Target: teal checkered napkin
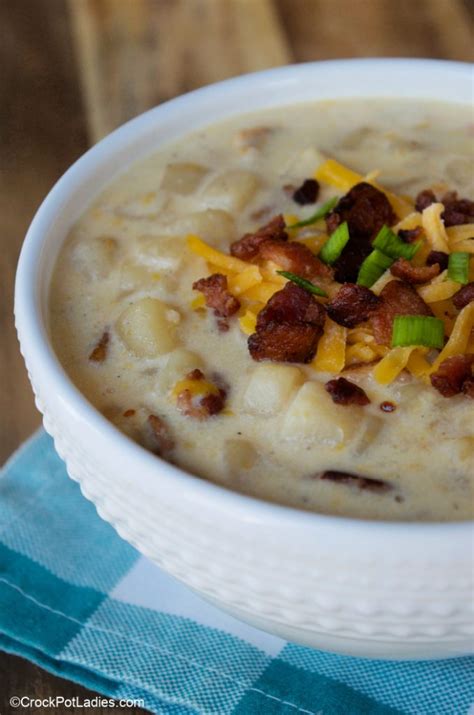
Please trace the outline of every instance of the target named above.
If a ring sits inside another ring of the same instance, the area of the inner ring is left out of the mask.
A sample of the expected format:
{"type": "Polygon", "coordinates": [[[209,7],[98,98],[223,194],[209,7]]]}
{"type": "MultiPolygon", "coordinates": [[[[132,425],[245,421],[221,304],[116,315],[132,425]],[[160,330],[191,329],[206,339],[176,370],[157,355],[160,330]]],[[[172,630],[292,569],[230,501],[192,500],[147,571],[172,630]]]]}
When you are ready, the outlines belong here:
{"type": "Polygon", "coordinates": [[[142,698],[147,709],[161,715],[249,715],[350,715],[410,713],[414,715],[467,715],[474,700],[474,657],[434,662],[381,662],[333,655],[297,646],[252,628],[215,609],[138,554],[98,517],[93,505],[84,499],[76,483],[69,479],[48,435],[40,431],[7,463],[0,475],[0,648],[32,660],[51,672],[115,698],[142,698]]]}

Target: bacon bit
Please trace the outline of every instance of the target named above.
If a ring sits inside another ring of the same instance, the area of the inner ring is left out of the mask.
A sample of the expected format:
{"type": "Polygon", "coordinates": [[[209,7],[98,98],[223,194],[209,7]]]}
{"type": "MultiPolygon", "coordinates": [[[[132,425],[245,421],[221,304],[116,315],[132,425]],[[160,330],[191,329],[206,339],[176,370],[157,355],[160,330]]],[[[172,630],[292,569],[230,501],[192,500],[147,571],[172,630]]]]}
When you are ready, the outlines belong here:
{"type": "Polygon", "coordinates": [[[448,192],[442,197],[441,201],[444,205],[445,209],[441,217],[444,221],[446,227],[471,223],[474,218],[474,201],[465,198],[459,200],[457,192],[448,192]]]}
{"type": "Polygon", "coordinates": [[[156,451],[159,456],[169,452],[174,448],[175,444],[168,427],[163,419],[153,414],[149,414],[147,421],[152,435],[153,440],[156,445],[156,451]]]}
{"type": "Polygon", "coordinates": [[[316,301],[312,294],[292,282],[287,282],[283,289],[275,293],[270,299],[264,308],[258,314],[256,327],[257,332],[271,323],[282,323],[289,324],[306,323],[319,328],[323,328],[325,317],[325,311],[322,305],[316,301]]]}
{"type": "Polygon", "coordinates": [[[360,265],[372,250],[371,243],[384,224],[391,225],[396,222],[396,217],[385,194],[373,186],[365,182],[361,182],[353,187],[346,195],[341,198],[335,208],[326,218],[328,232],[332,233],[342,222],[347,221],[351,239],[334,265],[336,270],[335,279],[340,282],[355,282],[360,265]]]}
{"type": "Polygon", "coordinates": [[[205,298],[207,307],[212,308],[216,316],[223,318],[231,316],[239,310],[240,306],[240,302],[228,291],[227,278],[225,275],[217,273],[205,278],[203,278],[193,283],[193,289],[202,292],[205,298]]]}
{"type": "Polygon", "coordinates": [[[136,414],[136,410],[134,409],[127,409],[125,412],[124,410],[123,417],[129,418],[127,417],[132,417],[136,414]]]}
{"type": "Polygon", "coordinates": [[[470,303],[474,301],[474,282],[471,282],[461,288],[453,297],[453,303],[456,308],[460,310],[470,303]]]}
{"type": "Polygon", "coordinates": [[[474,378],[471,377],[464,381],[462,388],[462,391],[464,395],[471,399],[474,399],[474,378]]]}
{"type": "Polygon", "coordinates": [[[292,197],[295,202],[300,205],[305,205],[314,203],[317,199],[319,194],[320,187],[318,181],[314,179],[306,179],[303,183],[299,188],[295,190],[292,197]]]}
{"type": "Polygon", "coordinates": [[[429,307],[418,294],[415,288],[409,284],[398,280],[394,280],[386,284],[379,296],[380,302],[373,314],[371,315],[370,320],[376,343],[380,344],[391,345],[393,321],[396,315],[419,315],[432,316],[433,314],[429,307]]]}
{"type": "Polygon", "coordinates": [[[268,240],[279,241],[288,241],[288,236],[283,216],[280,214],[271,219],[267,224],[260,228],[254,233],[248,233],[238,240],[232,243],[230,249],[231,255],[245,261],[249,261],[257,257],[261,244],[268,240]]]}
{"type": "Polygon", "coordinates": [[[385,401],[381,403],[380,404],[380,408],[383,412],[388,413],[394,412],[396,409],[396,405],[393,403],[389,401],[385,401]]]}
{"type": "Polygon", "coordinates": [[[328,381],[325,385],[325,389],[331,396],[334,403],[342,405],[354,405],[352,404],[363,406],[369,404],[370,400],[362,388],[342,377],[328,381]]]}
{"type": "Polygon", "coordinates": [[[467,396],[472,397],[473,393],[473,373],[472,368],[474,361],[474,355],[456,355],[445,360],[441,363],[437,371],[430,376],[432,386],[436,389],[445,397],[450,397],[464,392],[467,396]]]}
{"type": "Polygon", "coordinates": [[[218,394],[210,393],[201,397],[197,400],[193,398],[190,390],[186,389],[179,393],[176,400],[177,408],[186,416],[200,420],[204,420],[221,412],[225,405],[226,391],[220,388],[218,394]]]}
{"type": "Polygon", "coordinates": [[[370,478],[343,472],[330,470],[322,473],[319,477],[319,479],[333,481],[340,484],[357,487],[362,490],[368,490],[376,492],[386,492],[391,490],[392,486],[387,482],[377,479],[370,478]]]}
{"type": "Polygon", "coordinates": [[[351,283],[347,283],[342,285],[337,294],[326,307],[329,317],[335,322],[345,327],[352,328],[368,319],[370,314],[374,311],[380,301],[378,297],[368,288],[351,283]]]}
{"type": "Polygon", "coordinates": [[[423,230],[421,226],[418,226],[413,229],[400,229],[398,232],[398,237],[406,243],[410,244],[415,242],[419,237],[422,234],[423,230]]]}
{"type": "Polygon", "coordinates": [[[306,363],[311,361],[316,352],[318,342],[324,325],[325,313],[323,306],[319,304],[309,292],[289,281],[282,290],[274,294],[265,307],[258,315],[256,327],[256,332],[249,337],[248,342],[249,351],[253,359],[257,361],[265,360],[306,363]]]}
{"type": "Polygon", "coordinates": [[[95,362],[102,363],[106,359],[110,337],[109,332],[105,331],[96,345],[92,351],[89,356],[89,360],[95,362]]]}
{"type": "Polygon", "coordinates": [[[428,282],[438,275],[440,272],[440,267],[438,263],[435,263],[430,266],[422,266],[418,267],[414,266],[405,258],[399,258],[390,268],[390,272],[395,276],[411,284],[420,284],[428,282]]]}
{"type": "Polygon", "coordinates": [[[315,328],[308,324],[269,323],[266,327],[251,335],[248,340],[248,347],[252,358],[257,361],[269,360],[281,362],[302,363],[309,363],[315,355],[318,341],[322,333],[321,329],[315,328]]]}
{"type": "Polygon", "coordinates": [[[333,271],[314,255],[308,247],[300,243],[294,242],[286,242],[274,240],[267,240],[259,247],[259,256],[265,260],[271,260],[285,270],[307,279],[310,279],[318,277],[331,279],[333,271]]]}
{"type": "Polygon", "coordinates": [[[448,267],[449,256],[447,253],[440,251],[430,251],[427,257],[426,262],[426,266],[431,266],[437,264],[439,264],[440,272],[446,270],[448,267]]]}
{"type": "Polygon", "coordinates": [[[431,189],[427,189],[420,192],[417,196],[415,202],[415,210],[421,213],[425,209],[432,204],[437,202],[435,194],[431,189]]]}

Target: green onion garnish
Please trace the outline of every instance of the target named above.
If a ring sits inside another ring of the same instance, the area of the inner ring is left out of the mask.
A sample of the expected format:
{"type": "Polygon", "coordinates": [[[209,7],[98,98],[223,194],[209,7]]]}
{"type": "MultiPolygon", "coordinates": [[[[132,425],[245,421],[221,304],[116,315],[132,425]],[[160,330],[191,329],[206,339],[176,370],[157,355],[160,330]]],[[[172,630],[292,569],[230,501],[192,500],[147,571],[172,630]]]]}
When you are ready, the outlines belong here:
{"type": "Polygon", "coordinates": [[[408,315],[404,316],[400,315],[395,317],[393,324],[392,335],[392,347],[417,346],[423,346],[431,348],[442,348],[444,345],[444,326],[443,321],[433,317],[408,315]]]}
{"type": "Polygon", "coordinates": [[[395,259],[402,257],[408,260],[412,259],[422,245],[421,241],[410,244],[404,242],[385,224],[380,230],[373,242],[374,248],[378,249],[383,253],[395,259]]]}
{"type": "Polygon", "coordinates": [[[357,284],[369,288],[373,285],[394,262],[393,258],[386,255],[376,248],[369,254],[360,267],[357,280],[357,284]]]}
{"type": "Polygon", "coordinates": [[[332,264],[338,259],[350,238],[348,226],[348,222],[344,222],[332,233],[328,240],[324,245],[318,257],[327,264],[332,264]]]}
{"type": "Polygon", "coordinates": [[[448,278],[455,282],[462,284],[467,284],[469,281],[469,261],[470,255],[466,252],[454,252],[449,255],[448,266],[448,278]]]}
{"type": "Polygon", "coordinates": [[[306,219],[300,221],[290,225],[286,227],[291,229],[295,228],[298,228],[310,225],[323,218],[331,211],[338,202],[338,197],[333,197],[317,209],[315,213],[306,219]]]}
{"type": "Polygon", "coordinates": [[[293,273],[284,270],[280,270],[276,272],[282,276],[293,282],[313,294],[324,297],[327,297],[327,293],[323,290],[309,281],[293,273]]]}

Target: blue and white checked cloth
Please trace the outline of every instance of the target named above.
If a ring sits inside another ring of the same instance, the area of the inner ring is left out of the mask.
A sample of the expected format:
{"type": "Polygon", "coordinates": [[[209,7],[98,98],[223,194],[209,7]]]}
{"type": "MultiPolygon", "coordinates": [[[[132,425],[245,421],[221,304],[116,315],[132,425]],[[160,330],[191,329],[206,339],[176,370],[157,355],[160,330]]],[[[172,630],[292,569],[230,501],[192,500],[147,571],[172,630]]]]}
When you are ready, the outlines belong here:
{"type": "Polygon", "coordinates": [[[49,437],[42,430],[21,448],[0,473],[0,648],[38,663],[47,670],[115,698],[143,699],[146,709],[164,715],[365,715],[407,713],[415,715],[467,715],[474,701],[474,658],[429,662],[382,662],[332,655],[291,644],[243,624],[213,608],[142,557],[99,518],[92,504],[83,498],[77,484],[69,479],[49,437]]]}

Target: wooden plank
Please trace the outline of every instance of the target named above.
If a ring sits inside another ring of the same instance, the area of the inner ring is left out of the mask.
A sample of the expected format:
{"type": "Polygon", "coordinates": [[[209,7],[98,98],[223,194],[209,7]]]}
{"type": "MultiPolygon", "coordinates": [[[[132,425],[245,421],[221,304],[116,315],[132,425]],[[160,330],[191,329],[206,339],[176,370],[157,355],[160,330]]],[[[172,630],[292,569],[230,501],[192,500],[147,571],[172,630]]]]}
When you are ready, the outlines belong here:
{"type": "Polygon", "coordinates": [[[472,0],[416,0],[351,0],[274,0],[297,61],[306,61],[347,57],[388,56],[425,57],[471,61],[473,57],[472,17],[468,9],[473,7],[472,0]]]}
{"type": "Polygon", "coordinates": [[[292,56],[271,0],[116,0],[70,0],[78,54],[82,70],[83,93],[88,111],[90,138],[95,141],[129,118],[169,98],[203,85],[235,75],[291,62],[292,56]]]}
{"type": "Polygon", "coordinates": [[[13,323],[13,288],[16,263],[25,232],[37,206],[56,180],[87,146],[80,100],[76,87],[75,64],[72,52],[66,8],[62,0],[3,0],[0,4],[0,25],[2,29],[2,41],[0,45],[0,66],[2,70],[0,89],[0,212],[2,219],[2,249],[0,257],[0,422],[0,464],[40,422],[19,350],[13,323]]]}

